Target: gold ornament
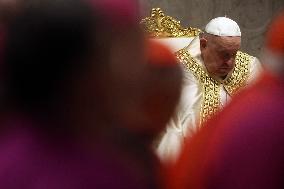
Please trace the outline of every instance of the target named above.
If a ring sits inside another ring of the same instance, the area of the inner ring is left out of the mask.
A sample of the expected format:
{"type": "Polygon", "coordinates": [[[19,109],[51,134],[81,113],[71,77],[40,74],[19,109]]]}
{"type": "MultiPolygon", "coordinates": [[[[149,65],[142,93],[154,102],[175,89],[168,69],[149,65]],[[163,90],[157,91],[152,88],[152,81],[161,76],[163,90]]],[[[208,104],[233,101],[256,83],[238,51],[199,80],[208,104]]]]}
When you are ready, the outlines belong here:
{"type": "Polygon", "coordinates": [[[221,84],[226,89],[230,96],[234,95],[238,90],[246,85],[249,74],[249,64],[252,60],[253,57],[245,53],[238,51],[235,61],[235,66],[234,70],[232,74],[223,84],[219,81],[216,80],[209,76],[207,72],[202,68],[186,49],[180,49],[176,54],[176,56],[184,66],[187,71],[191,72],[203,87],[203,99],[201,107],[200,118],[200,125],[203,123],[217,112],[219,111],[221,103],[220,98],[220,94],[221,84]]]}
{"type": "Polygon", "coordinates": [[[200,29],[191,27],[185,28],[182,27],[179,21],[170,16],[165,15],[163,11],[159,8],[153,8],[151,11],[151,16],[146,18],[142,19],[140,23],[143,28],[147,34],[151,37],[157,37],[161,38],[168,37],[192,37],[197,36],[202,32],[200,29]]]}

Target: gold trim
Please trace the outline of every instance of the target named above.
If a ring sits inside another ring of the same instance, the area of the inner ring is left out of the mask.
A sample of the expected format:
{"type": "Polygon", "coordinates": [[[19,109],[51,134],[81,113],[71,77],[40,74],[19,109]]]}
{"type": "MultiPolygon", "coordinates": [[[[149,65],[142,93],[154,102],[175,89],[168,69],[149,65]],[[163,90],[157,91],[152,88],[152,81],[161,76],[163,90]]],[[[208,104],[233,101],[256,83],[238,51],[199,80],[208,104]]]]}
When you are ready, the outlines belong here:
{"type": "Polygon", "coordinates": [[[220,83],[208,75],[204,70],[196,61],[190,54],[186,49],[181,49],[176,53],[176,57],[181,61],[184,66],[186,70],[191,72],[203,86],[203,103],[201,107],[200,116],[200,124],[202,123],[211,116],[215,114],[219,108],[220,104],[220,83]]]}
{"type": "Polygon", "coordinates": [[[198,36],[201,31],[200,29],[191,27],[185,28],[182,27],[179,21],[170,16],[165,15],[163,11],[159,8],[153,8],[151,11],[151,16],[146,18],[142,19],[140,23],[143,28],[147,34],[151,37],[191,37],[198,36]]]}
{"type": "MultiPolygon", "coordinates": [[[[202,68],[186,49],[180,49],[176,54],[176,56],[181,62],[184,66],[186,70],[191,72],[197,79],[202,85],[203,89],[203,97],[200,114],[200,124],[204,123],[205,121],[219,111],[221,103],[220,99],[220,95],[221,83],[208,75],[206,71],[202,68]]],[[[249,75],[249,64],[253,57],[245,53],[238,51],[235,62],[235,68],[230,78],[223,84],[229,95],[235,94],[241,87],[245,86],[247,80],[249,75]]]]}
{"type": "Polygon", "coordinates": [[[235,67],[233,72],[230,78],[228,78],[224,84],[225,89],[227,90],[230,95],[234,95],[239,89],[243,87],[247,84],[247,80],[249,76],[249,62],[251,62],[253,58],[253,57],[245,53],[238,51],[235,61],[235,67]]]}

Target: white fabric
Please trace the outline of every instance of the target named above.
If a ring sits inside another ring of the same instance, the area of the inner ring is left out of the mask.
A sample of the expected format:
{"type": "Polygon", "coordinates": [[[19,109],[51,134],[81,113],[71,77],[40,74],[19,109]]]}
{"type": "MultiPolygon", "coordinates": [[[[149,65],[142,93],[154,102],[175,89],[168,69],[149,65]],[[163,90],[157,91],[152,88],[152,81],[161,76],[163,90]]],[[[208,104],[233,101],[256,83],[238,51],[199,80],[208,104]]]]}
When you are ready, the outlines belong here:
{"type": "Polygon", "coordinates": [[[241,36],[241,32],[239,27],[237,23],[234,21],[226,17],[218,17],[213,19],[206,25],[205,30],[207,33],[218,36],[241,36]]]}
{"type": "Polygon", "coordinates": [[[183,48],[187,46],[189,46],[187,45],[191,43],[190,42],[195,38],[193,37],[183,37],[177,38],[171,37],[173,38],[153,38],[149,39],[160,43],[161,43],[165,45],[170,49],[172,53],[174,53],[183,48]]]}
{"type": "MultiPolygon", "coordinates": [[[[199,124],[199,119],[200,111],[202,100],[203,93],[202,86],[191,72],[184,69],[184,76],[182,93],[181,97],[176,113],[171,120],[168,125],[165,133],[157,149],[157,153],[161,160],[167,163],[174,162],[178,156],[182,147],[185,137],[190,137],[197,131],[199,124]]],[[[203,61],[201,57],[199,37],[196,37],[187,48],[192,57],[196,59],[198,64],[206,70],[203,61]]],[[[262,69],[260,63],[257,58],[254,58],[250,64],[250,76],[248,80],[250,82],[254,81],[257,77],[262,69]]],[[[221,106],[225,106],[231,99],[224,87],[221,87],[220,93],[221,101],[221,106]]]]}

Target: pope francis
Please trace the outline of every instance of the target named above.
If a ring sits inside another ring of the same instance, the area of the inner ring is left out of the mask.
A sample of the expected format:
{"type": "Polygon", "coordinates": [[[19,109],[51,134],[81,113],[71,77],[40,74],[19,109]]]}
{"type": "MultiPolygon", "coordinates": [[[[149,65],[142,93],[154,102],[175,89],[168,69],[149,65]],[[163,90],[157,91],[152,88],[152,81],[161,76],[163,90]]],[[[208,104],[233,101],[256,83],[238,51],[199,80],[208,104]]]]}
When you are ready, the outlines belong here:
{"type": "Polygon", "coordinates": [[[230,101],[231,97],[242,88],[253,81],[259,74],[262,69],[258,59],[240,51],[241,43],[241,32],[238,24],[234,21],[226,17],[219,17],[211,20],[205,27],[205,31],[191,41],[189,45],[176,52],[176,56],[181,63],[184,69],[184,75],[183,88],[181,98],[175,114],[168,125],[167,129],[162,138],[158,146],[157,152],[161,160],[168,162],[176,159],[183,144],[185,137],[191,137],[197,131],[201,124],[217,112],[230,101]]]}

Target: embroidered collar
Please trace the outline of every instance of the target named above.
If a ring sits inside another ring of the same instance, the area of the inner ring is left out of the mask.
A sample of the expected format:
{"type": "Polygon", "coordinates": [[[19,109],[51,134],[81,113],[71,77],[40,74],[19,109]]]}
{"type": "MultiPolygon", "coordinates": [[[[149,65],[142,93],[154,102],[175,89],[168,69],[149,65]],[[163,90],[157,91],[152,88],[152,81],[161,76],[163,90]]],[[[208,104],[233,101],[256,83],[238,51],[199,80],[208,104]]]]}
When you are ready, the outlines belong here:
{"type": "Polygon", "coordinates": [[[203,96],[200,115],[200,123],[204,122],[218,111],[221,103],[220,100],[220,88],[222,84],[230,96],[234,95],[239,89],[246,85],[247,80],[249,75],[249,64],[253,57],[245,53],[238,51],[235,61],[235,67],[231,75],[223,82],[216,80],[209,76],[205,68],[194,58],[192,56],[186,46],[186,48],[180,50],[176,52],[176,56],[181,62],[184,66],[185,69],[193,74],[202,86],[203,90],[203,96]]]}

